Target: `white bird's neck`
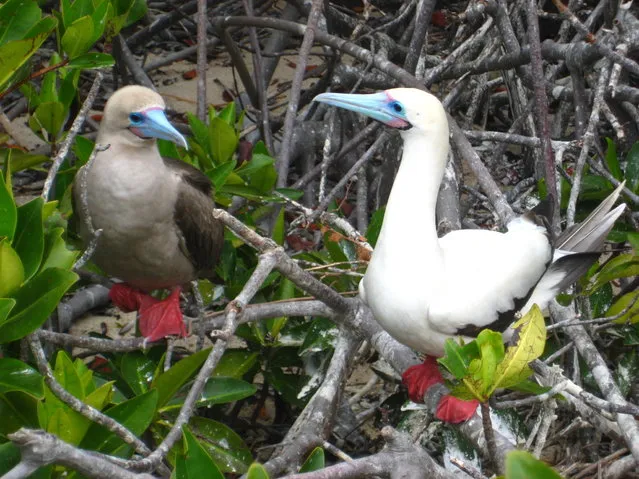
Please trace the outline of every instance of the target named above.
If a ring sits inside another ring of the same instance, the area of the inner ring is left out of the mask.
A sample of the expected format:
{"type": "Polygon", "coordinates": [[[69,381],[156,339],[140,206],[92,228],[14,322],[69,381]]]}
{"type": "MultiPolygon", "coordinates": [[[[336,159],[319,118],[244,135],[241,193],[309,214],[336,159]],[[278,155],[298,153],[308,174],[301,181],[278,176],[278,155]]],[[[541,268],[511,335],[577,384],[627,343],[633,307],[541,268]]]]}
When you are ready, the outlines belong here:
{"type": "Polygon", "coordinates": [[[407,252],[407,257],[426,261],[431,257],[440,253],[436,227],[436,205],[439,188],[443,178],[449,149],[447,124],[441,131],[434,131],[429,134],[410,133],[405,135],[403,155],[389,198],[382,227],[375,251],[376,255],[384,255],[387,250],[395,258],[403,251],[407,252]],[[415,251],[415,245],[419,245],[419,252],[415,251]]]}

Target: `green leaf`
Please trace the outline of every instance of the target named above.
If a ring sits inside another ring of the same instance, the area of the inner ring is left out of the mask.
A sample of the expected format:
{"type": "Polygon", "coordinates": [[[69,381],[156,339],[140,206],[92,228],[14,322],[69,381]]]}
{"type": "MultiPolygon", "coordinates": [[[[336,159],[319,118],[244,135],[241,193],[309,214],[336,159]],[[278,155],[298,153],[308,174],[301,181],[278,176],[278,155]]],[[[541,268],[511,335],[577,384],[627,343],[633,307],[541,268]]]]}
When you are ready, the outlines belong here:
{"type": "Polygon", "coordinates": [[[628,308],[628,310],[624,314],[614,321],[615,323],[622,324],[626,322],[635,323],[639,322],[639,300],[636,299],[639,295],[639,291],[633,291],[622,296],[610,307],[606,313],[607,318],[608,317],[616,316],[628,308]]]}
{"type": "Polygon", "coordinates": [[[265,468],[259,463],[253,463],[250,467],[247,474],[247,479],[270,479],[269,475],[265,468]]]}
{"type": "MultiPolygon", "coordinates": [[[[14,172],[16,172],[24,170],[38,166],[45,162],[50,160],[49,156],[32,154],[18,151],[14,151],[12,158],[12,168],[14,172]]],[[[0,224],[2,221],[0,219],[0,224]]]]}
{"type": "Polygon", "coordinates": [[[594,284],[590,289],[593,290],[610,281],[621,278],[639,275],[639,255],[629,254],[624,254],[616,257],[606,263],[595,277],[594,284]]]}
{"type": "Polygon", "coordinates": [[[176,479],[198,479],[203,478],[220,479],[224,479],[224,477],[206,450],[193,435],[186,426],[183,429],[184,456],[177,456],[175,475],[176,479]]]}
{"type": "Polygon", "coordinates": [[[321,447],[316,447],[311,453],[301,467],[299,471],[301,473],[316,471],[325,468],[325,460],[324,451],[321,447]]]}
{"type": "Polygon", "coordinates": [[[79,375],[70,358],[64,350],[60,350],[57,355],[54,370],[54,378],[71,394],[82,401],[85,397],[85,391],[79,375]]]}
{"type": "Polygon", "coordinates": [[[165,372],[161,374],[153,380],[152,385],[158,392],[158,398],[157,407],[162,408],[180,388],[194,376],[197,371],[207,358],[210,352],[211,347],[191,355],[181,360],[165,372]]]}
{"type": "Polygon", "coordinates": [[[39,105],[33,114],[29,119],[29,125],[32,130],[44,137],[43,131],[54,138],[57,138],[60,134],[66,120],[67,113],[63,104],[58,101],[53,102],[44,102],[39,104],[39,105]]]}
{"type": "MultiPolygon", "coordinates": [[[[142,435],[151,423],[156,411],[158,395],[157,390],[150,390],[148,392],[121,403],[107,410],[105,414],[114,419],[133,433],[138,436],[142,435]]],[[[93,424],[85,436],[80,445],[81,448],[111,454],[119,453],[120,456],[125,456],[124,451],[130,452],[127,445],[117,436],[103,427],[97,424],[93,424]]]]}
{"type": "Polygon", "coordinates": [[[246,473],[252,460],[252,456],[250,451],[240,436],[224,424],[204,417],[193,416],[188,424],[190,428],[199,440],[201,445],[205,448],[222,473],[228,473],[241,474],[246,473]]]}
{"type": "Polygon", "coordinates": [[[239,140],[234,128],[218,117],[211,119],[209,127],[209,135],[210,149],[214,162],[219,165],[230,160],[237,147],[239,140]]]}
{"type": "Polygon", "coordinates": [[[7,184],[4,179],[4,174],[0,170],[0,237],[6,237],[11,241],[14,235],[17,223],[17,210],[10,187],[7,187],[7,184]]]}
{"type": "Polygon", "coordinates": [[[225,121],[228,125],[234,127],[237,115],[236,114],[236,107],[235,102],[229,102],[224,109],[217,114],[217,117],[225,121]]]}
{"type": "Polygon", "coordinates": [[[32,0],[7,0],[0,8],[0,45],[16,40],[22,39],[29,31],[41,18],[42,13],[36,1],[32,0]]]}
{"type": "Polygon", "coordinates": [[[335,324],[330,320],[326,318],[319,318],[312,320],[311,324],[307,327],[303,342],[299,350],[299,354],[301,357],[310,353],[315,353],[332,349],[335,340],[338,336],[339,332],[335,324]]]}
{"type": "Polygon", "coordinates": [[[216,190],[220,188],[226,181],[229,176],[233,171],[236,165],[236,160],[232,159],[224,163],[223,163],[207,173],[207,175],[211,180],[216,190]]]}
{"type": "MultiPolygon", "coordinates": [[[[17,289],[21,286],[25,278],[24,268],[20,259],[17,253],[6,240],[0,240],[0,298],[10,296],[15,293],[17,289]]],[[[0,316],[0,323],[3,319],[2,314],[0,316]]]]}
{"type": "Polygon", "coordinates": [[[15,300],[14,300],[10,298],[0,298],[0,323],[2,323],[6,318],[9,314],[12,309],[15,305],[15,300]]]}
{"type": "Polygon", "coordinates": [[[383,221],[385,213],[385,207],[382,207],[373,213],[370,220],[368,228],[366,233],[366,237],[369,242],[374,248],[377,242],[383,221]]]}
{"type": "Polygon", "coordinates": [[[44,260],[40,269],[41,271],[52,267],[69,270],[74,264],[79,252],[67,249],[66,243],[62,237],[64,230],[63,228],[55,228],[50,231],[46,235],[44,255],[43,256],[44,260]]]}
{"type": "Polygon", "coordinates": [[[43,378],[35,369],[19,360],[10,358],[0,358],[0,395],[10,391],[21,391],[36,398],[43,398],[44,394],[43,389],[43,378]]]}
{"type": "Polygon", "coordinates": [[[256,352],[251,352],[241,349],[236,349],[232,350],[226,350],[226,351],[218,363],[213,373],[213,376],[218,377],[231,377],[239,379],[253,367],[260,355],[256,352]]]}
{"type": "Polygon", "coordinates": [[[616,179],[621,181],[623,179],[623,175],[620,168],[617,153],[616,145],[611,138],[606,138],[607,145],[608,147],[606,153],[605,160],[607,165],[610,172],[616,179]]]}
{"type": "Polygon", "coordinates": [[[111,67],[114,63],[114,59],[110,54],[90,52],[76,57],[68,63],[67,68],[89,69],[111,67]]]}
{"type": "Polygon", "coordinates": [[[71,59],[73,59],[87,52],[93,44],[94,28],[94,23],[92,19],[89,15],[85,15],[74,21],[71,25],[67,27],[62,38],[61,43],[63,49],[71,59]]]}
{"type": "Polygon", "coordinates": [[[480,358],[471,360],[468,370],[469,375],[464,378],[464,382],[470,389],[478,394],[476,398],[483,402],[487,400],[494,389],[492,386],[495,380],[495,373],[498,365],[504,357],[504,349],[503,340],[501,334],[490,330],[483,330],[477,337],[476,342],[480,352],[480,358]]]}
{"type": "Polygon", "coordinates": [[[66,291],[79,277],[74,273],[56,268],[49,268],[35,276],[21,287],[14,296],[16,303],[9,316],[4,322],[0,323],[0,343],[6,343],[19,339],[36,330],[47,318],[53,311],[66,291]]]}
{"type": "Polygon", "coordinates": [[[3,61],[0,65],[0,91],[11,78],[29,59],[40,47],[48,37],[55,27],[57,22],[53,17],[45,17],[34,27],[30,29],[27,35],[34,34],[30,37],[22,40],[17,40],[9,42],[0,46],[0,57],[3,61]]]}
{"type": "MultiPolygon", "coordinates": [[[[210,377],[207,381],[200,396],[197,400],[197,407],[204,407],[236,401],[240,400],[253,395],[256,391],[256,387],[240,379],[225,377],[210,377]]],[[[181,395],[171,399],[162,411],[178,408],[184,403],[184,397],[181,395]]]]}
{"type": "Polygon", "coordinates": [[[453,338],[448,338],[444,345],[445,355],[437,360],[439,364],[445,367],[456,378],[462,380],[468,373],[468,368],[472,360],[480,358],[479,348],[475,340],[465,345],[459,345],[453,338]]]}
{"type": "Polygon", "coordinates": [[[639,142],[636,142],[632,147],[628,154],[626,158],[626,164],[625,177],[627,181],[627,187],[632,191],[639,194],[639,142]]]}
{"type": "Polygon", "coordinates": [[[506,479],[561,479],[561,476],[557,473],[549,466],[537,459],[529,453],[524,451],[513,451],[507,454],[506,461],[506,479]]]}
{"type": "Polygon", "coordinates": [[[268,155],[257,153],[253,153],[251,160],[241,165],[236,171],[241,177],[246,178],[264,168],[271,166],[275,163],[275,159],[268,155]]]}
{"type": "Polygon", "coordinates": [[[10,470],[20,462],[21,457],[20,450],[12,442],[8,442],[0,445],[0,476],[4,476],[10,470]]]}
{"type": "Polygon", "coordinates": [[[495,372],[495,381],[488,395],[498,388],[505,388],[519,383],[530,375],[529,363],[543,354],[545,344],[546,332],[544,318],[538,306],[534,305],[527,314],[512,326],[515,330],[512,341],[517,343],[513,346],[508,347],[503,360],[498,366],[495,372]]]}
{"type": "Polygon", "coordinates": [[[615,372],[615,378],[620,390],[624,397],[627,397],[630,393],[636,378],[639,376],[639,355],[635,348],[627,353],[621,355],[616,365],[615,372]]]}
{"type": "Polygon", "coordinates": [[[127,383],[136,395],[140,395],[146,392],[152,380],[156,364],[140,352],[129,352],[124,355],[120,367],[120,372],[127,383]]]}
{"type": "MultiPolygon", "coordinates": [[[[288,278],[282,277],[277,291],[275,299],[279,301],[290,299],[295,297],[295,286],[288,278]]],[[[275,318],[270,318],[266,321],[266,325],[270,334],[276,339],[279,335],[281,330],[288,320],[288,315],[275,318]]],[[[280,214],[283,214],[284,210],[282,209],[280,214]]]]}
{"type": "Polygon", "coordinates": [[[30,279],[39,269],[43,254],[44,245],[42,212],[44,200],[39,197],[23,205],[18,208],[18,220],[13,243],[14,248],[20,257],[24,268],[25,279],[30,279]]]}

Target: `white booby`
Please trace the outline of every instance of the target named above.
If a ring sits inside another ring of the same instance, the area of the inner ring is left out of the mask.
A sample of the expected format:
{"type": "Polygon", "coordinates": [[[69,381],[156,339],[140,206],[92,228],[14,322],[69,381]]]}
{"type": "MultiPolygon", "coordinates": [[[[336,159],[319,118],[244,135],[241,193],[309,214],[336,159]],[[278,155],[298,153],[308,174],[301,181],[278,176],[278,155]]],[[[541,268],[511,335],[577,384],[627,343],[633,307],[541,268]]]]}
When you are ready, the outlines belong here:
{"type": "MultiPolygon", "coordinates": [[[[595,262],[605,238],[616,220],[623,212],[625,205],[612,208],[621,190],[620,186],[580,225],[553,241],[552,236],[536,215],[529,213],[510,222],[505,233],[486,230],[458,230],[438,238],[436,226],[436,203],[449,152],[449,131],[446,113],[439,100],[427,92],[411,88],[397,88],[374,94],[321,93],[314,100],[361,113],[399,130],[404,143],[402,160],[389,197],[380,234],[365,276],[359,285],[360,297],[369,305],[376,319],[395,339],[429,356],[424,364],[408,369],[403,376],[413,400],[421,400],[427,388],[442,380],[433,356],[442,356],[447,338],[463,337],[468,341],[483,329],[505,331],[518,315],[525,314],[536,302],[542,309],[564,288],[573,282],[595,262]]],[[[472,416],[477,404],[446,396],[438,406],[437,416],[450,422],[460,422],[472,416]]]]}
{"type": "MultiPolygon", "coordinates": [[[[125,282],[116,284],[110,292],[110,297],[117,306],[126,311],[138,310],[140,331],[148,339],[153,341],[172,334],[185,335],[186,331],[179,305],[181,286],[199,277],[210,277],[218,261],[223,241],[223,225],[213,218],[214,204],[211,197],[212,183],[203,173],[181,161],[161,157],[155,139],[162,138],[186,147],[186,140],[168,121],[165,114],[165,104],[161,96],[152,90],[141,86],[127,86],[116,91],[107,102],[97,138],[97,144],[110,146],[98,153],[90,169],[82,168],[78,173],[78,178],[86,174],[87,202],[93,229],[103,229],[92,259],[104,272],[125,282]],[[167,299],[160,301],[144,293],[163,288],[172,289],[167,299]]],[[[77,180],[74,189],[75,212],[79,215],[80,233],[86,243],[91,241],[81,202],[81,193],[77,180]]]]}

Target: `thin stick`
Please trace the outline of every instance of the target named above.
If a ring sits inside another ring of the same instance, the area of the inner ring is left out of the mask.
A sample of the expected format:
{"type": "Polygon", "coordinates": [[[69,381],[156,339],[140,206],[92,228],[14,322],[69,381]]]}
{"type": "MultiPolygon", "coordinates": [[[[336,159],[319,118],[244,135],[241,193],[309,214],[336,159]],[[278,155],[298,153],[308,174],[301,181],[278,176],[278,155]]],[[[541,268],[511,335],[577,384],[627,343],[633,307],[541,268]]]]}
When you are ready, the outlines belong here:
{"type": "Polygon", "coordinates": [[[51,189],[56,176],[59,169],[69,151],[70,147],[85,121],[87,115],[97,96],[103,77],[102,73],[98,71],[88,94],[66,137],[62,143],[58,152],[55,157],[47,175],[41,196],[46,201],[48,201],[51,189]]]}

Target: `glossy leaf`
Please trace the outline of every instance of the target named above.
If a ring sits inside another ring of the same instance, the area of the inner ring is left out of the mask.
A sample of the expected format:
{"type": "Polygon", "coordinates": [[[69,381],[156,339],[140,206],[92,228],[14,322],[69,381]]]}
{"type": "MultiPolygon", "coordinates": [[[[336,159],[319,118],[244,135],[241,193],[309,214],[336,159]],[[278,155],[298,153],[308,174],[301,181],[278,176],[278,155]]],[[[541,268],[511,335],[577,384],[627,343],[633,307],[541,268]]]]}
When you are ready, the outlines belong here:
{"type": "Polygon", "coordinates": [[[44,252],[43,257],[44,259],[40,269],[43,270],[53,267],[63,269],[70,270],[75,262],[79,252],[69,250],[66,245],[66,243],[62,237],[64,230],[63,228],[54,228],[46,235],[44,252]]]}
{"type": "Polygon", "coordinates": [[[620,168],[617,153],[616,145],[611,138],[606,138],[607,145],[607,149],[605,157],[606,164],[610,172],[616,179],[621,181],[623,179],[623,175],[620,168]]]}
{"type": "Polygon", "coordinates": [[[561,476],[550,467],[527,452],[523,451],[511,451],[506,458],[506,479],[561,479],[561,476]]]}
{"type": "Polygon", "coordinates": [[[606,313],[607,317],[617,316],[623,312],[624,313],[613,322],[617,323],[623,323],[628,322],[635,323],[639,322],[639,291],[633,291],[622,296],[610,307],[606,313]]]}
{"type": "Polygon", "coordinates": [[[43,198],[36,198],[18,208],[18,219],[15,238],[14,236],[13,246],[20,257],[24,268],[25,279],[30,279],[39,269],[43,254],[44,246],[42,211],[44,202],[43,198]]]}
{"type": "Polygon", "coordinates": [[[369,242],[374,248],[377,242],[383,221],[385,213],[385,207],[382,207],[373,213],[370,220],[368,228],[366,233],[366,237],[369,242]]]}
{"type": "Polygon", "coordinates": [[[251,352],[244,350],[236,349],[238,350],[226,350],[226,351],[218,363],[213,373],[213,376],[218,377],[231,377],[239,379],[253,367],[260,355],[256,352],[251,352]]]}
{"type": "Polygon", "coordinates": [[[312,321],[310,325],[306,329],[306,333],[302,344],[299,350],[300,357],[311,353],[315,353],[332,349],[335,341],[339,334],[338,329],[334,322],[326,318],[317,318],[312,321]]]}
{"type": "MultiPolygon", "coordinates": [[[[0,298],[10,296],[16,292],[23,282],[25,278],[24,268],[17,252],[11,246],[7,240],[0,240],[0,298]]],[[[4,319],[0,315],[0,322],[4,319]]]]}
{"type": "Polygon", "coordinates": [[[636,142],[632,147],[628,154],[626,158],[626,165],[625,176],[627,183],[627,187],[632,191],[639,194],[639,142],[636,142]]]}
{"type": "Polygon", "coordinates": [[[20,462],[21,456],[20,449],[11,442],[7,442],[0,445],[0,476],[4,476],[10,470],[20,462]]]}
{"type": "Polygon", "coordinates": [[[0,298],[0,324],[5,320],[15,305],[15,300],[10,298],[0,298]]]}
{"type": "Polygon", "coordinates": [[[501,334],[490,330],[483,330],[478,336],[476,340],[480,353],[480,358],[472,360],[468,369],[469,376],[464,379],[464,383],[475,393],[477,398],[481,401],[486,401],[494,389],[493,385],[495,381],[495,373],[498,365],[504,358],[504,346],[501,334]]]}
{"type": "Polygon", "coordinates": [[[35,111],[29,119],[29,127],[35,132],[46,138],[43,132],[45,132],[53,138],[57,138],[63,128],[67,113],[64,106],[61,102],[56,101],[52,102],[44,102],[39,104],[35,111]]]}
{"type": "Polygon", "coordinates": [[[530,375],[529,363],[541,355],[545,346],[546,332],[544,318],[538,306],[534,305],[532,309],[522,318],[513,324],[515,331],[513,338],[516,344],[507,348],[503,361],[498,366],[495,372],[495,380],[490,394],[497,388],[505,388],[519,383],[530,375]]]}
{"type": "Polygon", "coordinates": [[[15,40],[21,40],[29,31],[41,18],[42,13],[36,0],[7,0],[0,8],[0,45],[15,40]]]}
{"type": "Polygon", "coordinates": [[[325,458],[324,451],[321,447],[316,447],[311,453],[301,467],[299,471],[301,473],[317,471],[325,467],[325,458]]]}
{"type": "Polygon", "coordinates": [[[227,180],[229,176],[233,171],[236,165],[236,161],[232,158],[231,160],[221,164],[209,172],[207,172],[208,177],[210,178],[216,190],[220,188],[227,180]]]}
{"type": "MultiPolygon", "coordinates": [[[[114,419],[138,436],[142,435],[152,422],[156,410],[158,395],[156,390],[150,390],[148,392],[116,405],[106,411],[105,414],[114,419]]],[[[98,424],[93,424],[80,444],[80,448],[93,450],[109,454],[113,454],[117,451],[121,455],[124,450],[128,451],[128,447],[124,447],[125,443],[117,436],[98,424]]]]}
{"type": "Polygon", "coordinates": [[[64,294],[79,277],[74,273],[56,268],[50,268],[38,274],[22,286],[13,297],[16,303],[9,316],[4,322],[0,323],[0,343],[5,343],[19,339],[36,330],[43,323],[56,307],[64,294]]]}
{"type": "Polygon", "coordinates": [[[632,254],[624,254],[616,257],[607,262],[601,269],[595,278],[595,283],[591,289],[595,289],[610,281],[621,278],[635,276],[639,275],[639,256],[632,254]]]}
{"type": "MultiPolygon", "coordinates": [[[[201,394],[196,403],[197,407],[202,407],[231,402],[241,400],[254,394],[257,388],[253,385],[246,382],[240,379],[224,377],[211,377],[208,380],[201,394]]],[[[185,398],[181,395],[171,399],[163,410],[166,410],[181,407],[185,398]]]]}
{"type": "Polygon", "coordinates": [[[62,38],[61,43],[63,49],[71,59],[73,59],[87,52],[93,44],[94,28],[94,23],[92,19],[88,14],[75,20],[71,25],[67,27],[62,38]]]}
{"type": "Polygon", "coordinates": [[[615,375],[616,383],[624,397],[627,397],[630,392],[637,377],[639,377],[639,356],[636,349],[622,355],[621,356],[618,361],[615,368],[615,375]]]}
{"type": "Polygon", "coordinates": [[[252,456],[250,451],[240,436],[224,424],[210,419],[198,416],[193,416],[189,423],[189,427],[198,438],[201,444],[207,451],[222,473],[229,473],[242,474],[246,472],[252,461],[252,456]]]}
{"type": "Polygon", "coordinates": [[[0,170],[0,238],[6,237],[10,242],[13,238],[17,223],[17,209],[13,199],[13,195],[11,189],[7,185],[5,181],[3,172],[0,170]]]}
{"type": "Polygon", "coordinates": [[[178,456],[176,463],[175,475],[176,479],[196,479],[205,478],[218,479],[224,479],[224,477],[206,450],[193,435],[186,426],[183,429],[184,456],[178,456]]]}
{"type": "Polygon", "coordinates": [[[53,17],[45,17],[34,27],[28,31],[29,38],[9,42],[0,46],[0,58],[2,58],[2,62],[0,66],[0,90],[4,87],[11,78],[28,60],[40,47],[48,37],[55,27],[57,22],[53,17]]]}
{"type": "Polygon", "coordinates": [[[79,56],[70,61],[67,66],[68,68],[89,69],[111,67],[114,63],[114,59],[111,55],[103,53],[89,52],[79,56]]]}
{"type": "Polygon", "coordinates": [[[444,348],[445,356],[436,360],[442,365],[458,379],[461,379],[468,374],[468,368],[472,360],[478,358],[480,354],[477,343],[473,341],[465,345],[459,345],[454,339],[450,338],[445,341],[444,348]]]}
{"type": "Polygon", "coordinates": [[[12,391],[21,391],[36,398],[43,398],[44,394],[43,387],[44,383],[43,378],[34,368],[16,359],[10,358],[0,358],[0,395],[12,391]]]}
{"type": "Polygon", "coordinates": [[[120,369],[122,376],[133,391],[137,395],[147,392],[152,379],[156,364],[140,352],[129,352],[124,355],[121,362],[120,369]]]}
{"type": "Polygon", "coordinates": [[[209,348],[191,355],[181,360],[170,368],[169,370],[161,374],[153,380],[152,387],[158,390],[158,400],[157,404],[158,408],[164,406],[171,398],[184,384],[190,380],[207,358],[211,349],[209,348]]]}
{"type": "MultiPolygon", "coordinates": [[[[295,286],[288,278],[282,277],[274,299],[281,301],[290,299],[295,297],[295,286]]],[[[278,338],[281,330],[287,322],[288,318],[287,315],[275,318],[270,318],[266,321],[266,325],[270,334],[274,338],[278,338]]],[[[283,214],[284,210],[282,208],[281,214],[283,223],[283,214]]]]}
{"type": "Polygon", "coordinates": [[[233,127],[229,126],[225,121],[217,117],[211,120],[209,127],[209,134],[210,150],[213,158],[216,164],[219,165],[230,160],[238,145],[239,139],[233,127]]]}
{"type": "Polygon", "coordinates": [[[270,479],[269,475],[265,468],[261,464],[255,463],[251,465],[247,474],[247,479],[270,479]]]}

